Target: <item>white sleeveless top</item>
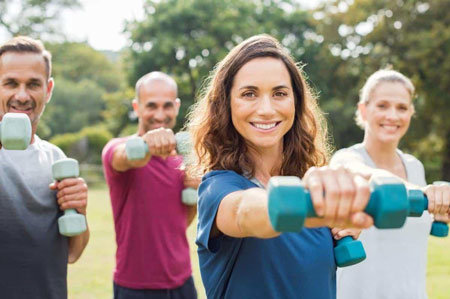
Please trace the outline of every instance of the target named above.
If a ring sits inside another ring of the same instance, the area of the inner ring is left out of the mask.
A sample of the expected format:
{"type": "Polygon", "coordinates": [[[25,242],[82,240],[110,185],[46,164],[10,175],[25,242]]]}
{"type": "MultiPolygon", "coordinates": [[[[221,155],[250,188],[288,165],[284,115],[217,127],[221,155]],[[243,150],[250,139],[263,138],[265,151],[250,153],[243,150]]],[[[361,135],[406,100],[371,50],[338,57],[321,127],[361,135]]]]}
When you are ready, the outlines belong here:
{"type": "MultiPolygon", "coordinates": [[[[431,229],[432,218],[429,213],[425,211],[421,218],[409,217],[403,227],[399,229],[378,229],[373,226],[368,229],[362,231],[359,240],[363,243],[367,256],[366,260],[356,265],[337,269],[337,299],[426,299],[426,273],[428,237],[431,229]]],[[[411,155],[397,151],[406,169],[408,181],[416,185],[426,186],[424,168],[421,162],[411,155]]],[[[335,165],[348,163],[350,158],[343,158],[342,153],[353,153],[351,160],[357,159],[370,167],[377,168],[362,144],[357,144],[351,147],[337,151],[331,160],[329,165],[335,165]]]]}

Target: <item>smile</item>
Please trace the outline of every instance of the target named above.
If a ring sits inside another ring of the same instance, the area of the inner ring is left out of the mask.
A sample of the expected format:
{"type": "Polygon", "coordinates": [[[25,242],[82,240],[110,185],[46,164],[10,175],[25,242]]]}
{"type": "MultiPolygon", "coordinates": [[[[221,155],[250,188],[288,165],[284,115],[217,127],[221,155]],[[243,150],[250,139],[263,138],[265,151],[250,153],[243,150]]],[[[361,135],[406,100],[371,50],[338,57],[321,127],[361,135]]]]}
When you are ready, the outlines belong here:
{"type": "Polygon", "coordinates": [[[281,123],[279,120],[278,122],[268,123],[257,123],[251,122],[250,124],[254,127],[261,130],[269,130],[277,126],[281,123]]]}

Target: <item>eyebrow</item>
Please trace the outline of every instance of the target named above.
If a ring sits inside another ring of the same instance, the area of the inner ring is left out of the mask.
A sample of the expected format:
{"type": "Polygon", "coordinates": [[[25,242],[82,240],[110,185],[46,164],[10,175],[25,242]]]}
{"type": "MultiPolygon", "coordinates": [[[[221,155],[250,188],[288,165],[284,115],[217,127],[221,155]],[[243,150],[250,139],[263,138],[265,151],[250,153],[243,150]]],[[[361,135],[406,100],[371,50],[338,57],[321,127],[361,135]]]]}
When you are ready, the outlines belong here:
{"type": "MultiPolygon", "coordinates": [[[[247,86],[244,86],[240,88],[239,89],[239,90],[246,89],[256,89],[254,90],[258,89],[258,87],[250,85],[245,85],[247,86]]],[[[288,86],[284,85],[279,85],[272,88],[272,90],[283,89],[283,88],[290,89],[288,86]]]]}

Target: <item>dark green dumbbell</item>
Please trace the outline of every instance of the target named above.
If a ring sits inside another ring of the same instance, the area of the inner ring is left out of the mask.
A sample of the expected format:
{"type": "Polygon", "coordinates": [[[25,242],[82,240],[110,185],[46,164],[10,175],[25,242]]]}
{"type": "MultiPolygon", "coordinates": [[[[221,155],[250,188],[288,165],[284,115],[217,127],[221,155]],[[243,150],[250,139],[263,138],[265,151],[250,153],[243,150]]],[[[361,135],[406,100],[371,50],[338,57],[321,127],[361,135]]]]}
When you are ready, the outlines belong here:
{"type": "MultiPolygon", "coordinates": [[[[58,219],[59,232],[63,235],[69,237],[78,235],[82,233],[87,229],[85,216],[77,213],[75,209],[68,209],[64,211],[64,215],[58,219]]],[[[74,159],[66,158],[53,163],[52,167],[52,171],[53,177],[56,181],[60,181],[67,178],[75,178],[79,176],[79,169],[78,162],[74,159]]]]}
{"type": "MultiPolygon", "coordinates": [[[[142,137],[132,137],[127,140],[125,149],[128,160],[138,160],[142,159],[146,156],[149,151],[148,146],[142,137]]],[[[192,147],[191,142],[190,136],[188,132],[179,132],[175,134],[176,144],[176,148],[177,152],[183,156],[185,163],[187,163],[188,157],[192,147]]],[[[197,194],[197,190],[191,188],[187,188],[182,191],[182,202],[187,205],[195,205],[198,199],[197,194]]]]}
{"type": "MultiPolygon", "coordinates": [[[[410,203],[409,210],[409,216],[414,217],[421,217],[424,211],[428,209],[428,200],[425,194],[420,190],[408,190],[408,198],[410,203]]],[[[433,221],[432,226],[430,234],[437,237],[444,237],[448,236],[449,230],[448,226],[445,222],[437,221],[433,221]]],[[[439,181],[432,183],[436,185],[446,184],[450,184],[449,182],[439,181]]]]}
{"type": "Polygon", "coordinates": [[[26,114],[22,113],[6,113],[3,117],[0,126],[0,142],[5,149],[10,150],[23,150],[27,148],[30,143],[32,134],[30,119],[26,114]]]}
{"type": "MultiPolygon", "coordinates": [[[[269,206],[269,217],[272,225],[275,230],[281,232],[297,232],[301,230],[307,217],[317,217],[313,207],[309,191],[304,188],[298,177],[274,177],[270,179],[268,188],[269,206]]],[[[371,194],[370,199],[365,211],[374,218],[375,225],[379,228],[397,228],[402,226],[406,220],[407,212],[407,203],[406,190],[402,182],[394,178],[387,177],[385,178],[378,178],[371,181],[371,194]]],[[[335,254],[336,264],[340,267],[349,266],[360,262],[366,258],[364,248],[361,242],[349,236],[337,241],[335,249],[335,254]]]]}

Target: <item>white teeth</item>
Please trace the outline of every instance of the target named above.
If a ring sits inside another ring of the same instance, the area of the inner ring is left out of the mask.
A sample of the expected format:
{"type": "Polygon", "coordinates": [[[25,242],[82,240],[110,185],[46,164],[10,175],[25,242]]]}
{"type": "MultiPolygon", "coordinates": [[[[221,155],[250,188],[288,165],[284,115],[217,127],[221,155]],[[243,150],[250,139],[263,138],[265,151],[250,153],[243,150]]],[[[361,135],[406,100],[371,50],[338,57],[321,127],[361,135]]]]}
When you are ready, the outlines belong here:
{"type": "Polygon", "coordinates": [[[261,129],[267,130],[272,128],[276,126],[276,123],[268,124],[263,124],[253,123],[256,128],[261,129]]]}

